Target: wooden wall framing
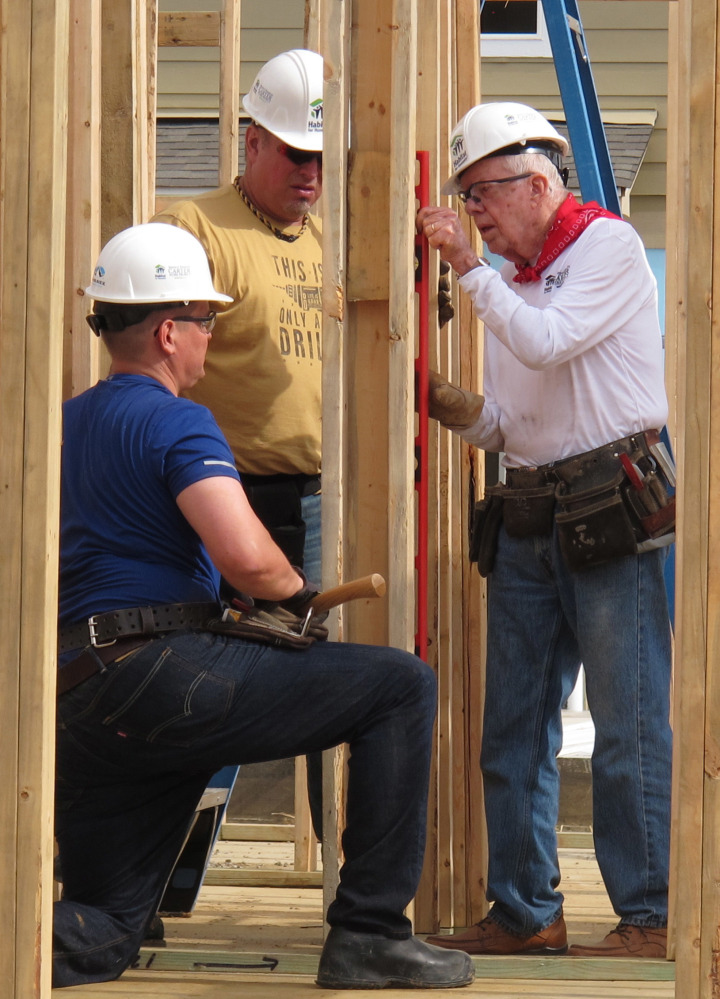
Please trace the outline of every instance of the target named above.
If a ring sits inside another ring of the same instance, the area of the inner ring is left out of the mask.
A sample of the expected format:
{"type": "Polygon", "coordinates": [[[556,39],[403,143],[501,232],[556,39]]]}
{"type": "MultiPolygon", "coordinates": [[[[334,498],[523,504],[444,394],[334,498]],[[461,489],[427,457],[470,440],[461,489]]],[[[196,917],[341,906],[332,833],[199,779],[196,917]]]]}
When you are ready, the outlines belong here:
{"type": "Polygon", "coordinates": [[[716,184],[720,162],[718,121],[719,41],[718,7],[714,0],[686,0],[670,4],[672,131],[668,185],[668,295],[670,370],[674,373],[677,407],[676,435],[680,474],[676,601],[676,659],[674,713],[675,744],[674,749],[672,876],[672,909],[676,966],[676,999],[715,999],[720,993],[720,717],[720,549],[720,454],[716,443],[720,427],[718,320],[714,311],[716,280],[720,281],[720,187],[716,184]]]}
{"type": "Polygon", "coordinates": [[[3,674],[0,739],[3,778],[0,784],[0,898],[5,923],[0,954],[0,980],[7,999],[25,999],[50,993],[55,661],[57,602],[57,528],[59,508],[59,463],[65,237],[65,217],[68,0],[2,0],[0,7],[0,418],[2,433],[0,449],[0,515],[4,532],[3,556],[0,560],[0,660],[3,674]]]}
{"type": "MultiPolygon", "coordinates": [[[[467,108],[478,100],[477,5],[466,0],[423,0],[421,4],[368,2],[339,5],[319,2],[310,5],[309,30],[326,59],[326,143],[323,214],[325,236],[324,423],[323,507],[325,546],[324,583],[380,570],[388,578],[389,598],[385,603],[348,605],[343,619],[344,638],[413,649],[415,628],[414,365],[416,346],[414,279],[415,158],[417,149],[428,149],[431,159],[431,201],[439,198],[439,186],[449,172],[447,138],[458,107],[467,108]],[[460,56],[455,56],[457,34],[463,39],[460,56]]],[[[467,562],[466,515],[472,451],[434,427],[428,463],[431,476],[430,662],[438,672],[440,707],[429,815],[427,862],[415,909],[416,928],[430,932],[441,925],[466,925],[471,915],[484,913],[484,853],[481,792],[477,771],[479,702],[468,711],[467,673],[481,677],[481,580],[467,562]]],[[[440,333],[435,319],[430,333],[433,365],[465,383],[478,379],[477,328],[469,310],[458,302],[464,321],[440,333]]],[[[431,288],[437,289],[438,262],[431,257],[431,288]]],[[[437,294],[431,291],[431,314],[437,314],[437,294]]]]}
{"type": "MultiPolygon", "coordinates": [[[[52,777],[60,399],[94,381],[99,365],[91,340],[84,340],[82,291],[101,239],[152,214],[153,66],[147,58],[158,23],[156,0],[103,0],[102,7],[77,0],[0,0],[0,420],[2,424],[0,510],[7,538],[1,568],[3,693],[0,745],[6,778],[0,791],[0,887],[7,928],[0,945],[0,978],[10,999],[46,999],[49,993],[52,777]]],[[[308,2],[308,37],[325,56],[328,152],[325,179],[325,582],[381,570],[389,580],[389,600],[352,608],[335,625],[346,638],[412,647],[414,630],[413,365],[415,346],[415,304],[412,292],[414,150],[430,149],[432,198],[447,172],[447,136],[452,123],[478,99],[477,4],[468,0],[358,0],[342,3],[308,2]]],[[[672,927],[678,999],[712,999],[720,993],[720,783],[718,523],[718,323],[713,315],[720,209],[714,184],[718,165],[718,10],[715,0],[669,0],[671,35],[671,145],[668,174],[668,371],[680,472],[676,648],[672,927]]],[[[427,657],[439,673],[440,703],[426,870],[415,907],[418,930],[472,923],[484,914],[484,837],[477,756],[482,678],[483,589],[465,554],[469,482],[483,478],[477,454],[436,430],[430,459],[436,515],[430,531],[437,567],[431,583],[431,646],[427,657]]],[[[458,297],[452,330],[434,328],[430,354],[437,368],[468,385],[481,382],[478,333],[466,301],[458,297]]],[[[224,85],[234,93],[227,114],[237,120],[237,64],[229,65],[224,85]]],[[[223,29],[235,50],[240,15],[223,29]]],[[[225,174],[236,160],[231,136],[225,174]]]]}

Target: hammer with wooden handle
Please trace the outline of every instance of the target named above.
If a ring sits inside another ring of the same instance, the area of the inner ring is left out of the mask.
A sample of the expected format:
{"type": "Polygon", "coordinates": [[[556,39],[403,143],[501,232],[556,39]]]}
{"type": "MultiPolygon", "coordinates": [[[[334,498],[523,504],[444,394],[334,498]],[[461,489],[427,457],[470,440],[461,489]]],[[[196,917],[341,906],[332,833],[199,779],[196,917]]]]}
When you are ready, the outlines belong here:
{"type": "Polygon", "coordinates": [[[386,591],[386,584],[382,575],[377,572],[370,575],[346,582],[335,587],[321,592],[311,600],[310,606],[315,614],[324,613],[341,604],[356,599],[378,597],[383,596],[386,591]]]}

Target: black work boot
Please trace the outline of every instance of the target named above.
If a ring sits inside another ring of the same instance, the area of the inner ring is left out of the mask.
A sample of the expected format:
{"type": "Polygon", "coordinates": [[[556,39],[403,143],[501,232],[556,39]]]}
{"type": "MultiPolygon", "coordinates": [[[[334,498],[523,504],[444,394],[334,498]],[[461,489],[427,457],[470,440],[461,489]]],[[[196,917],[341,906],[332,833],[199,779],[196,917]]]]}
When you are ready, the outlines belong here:
{"type": "Polygon", "coordinates": [[[319,961],[317,984],[323,988],[344,989],[419,988],[450,988],[468,985],[474,980],[474,968],[471,958],[462,951],[449,951],[426,944],[414,936],[404,939],[391,939],[380,934],[357,932],[338,927],[331,927],[319,961]]]}

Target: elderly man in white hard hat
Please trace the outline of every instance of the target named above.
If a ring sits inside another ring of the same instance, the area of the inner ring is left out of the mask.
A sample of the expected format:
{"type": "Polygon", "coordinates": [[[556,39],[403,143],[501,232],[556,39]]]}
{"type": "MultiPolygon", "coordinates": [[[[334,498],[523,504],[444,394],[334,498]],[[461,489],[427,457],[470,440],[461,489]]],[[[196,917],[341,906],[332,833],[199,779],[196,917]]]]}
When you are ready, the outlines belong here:
{"type": "Polygon", "coordinates": [[[317,983],[328,989],[449,988],[469,984],[474,974],[470,957],[431,946],[415,937],[405,910],[414,896],[422,867],[436,684],[432,671],[414,655],[395,649],[331,643],[311,603],[318,594],[293,567],[250,508],[229,447],[209,409],[181,396],[200,380],[216,316],[209,306],[229,301],[214,285],[203,248],[190,234],[154,222],[122,231],[102,250],[88,293],[95,301],[90,324],[107,346],[112,360],[109,377],[63,405],[56,829],[64,892],[54,911],[53,985],[63,987],[116,979],[131,964],[155,913],[209,777],[223,767],[316,752],[347,742],[351,752],[343,869],[327,917],[330,927],[319,961],[317,983]],[[244,600],[222,612],[219,590],[221,574],[244,600]]]}
{"type": "Polygon", "coordinates": [[[481,397],[432,375],[429,413],[468,442],[503,455],[504,483],[488,489],[477,511],[473,554],[488,582],[487,678],[481,759],[489,839],[488,916],[469,930],[430,938],[436,944],[477,954],[562,954],[568,951],[556,844],[559,786],[556,758],[563,741],[561,711],[583,663],[595,735],[592,763],[594,843],[600,870],[620,923],[600,943],[570,946],[571,955],[665,957],[669,850],[671,739],[669,722],[670,628],[663,569],[674,529],[673,470],[659,433],[668,416],[656,285],[640,240],[629,224],[594,203],[580,205],[565,188],[561,163],[568,143],[537,110],[517,103],[488,103],[472,108],[455,127],[451,142],[453,172],[442,192],[459,196],[490,252],[506,259],[498,272],[474,251],[454,210],[428,206],[418,214],[418,227],[449,264],[485,326],[484,385],[481,397]]]}
{"type": "MultiPolygon", "coordinates": [[[[219,309],[213,351],[207,363],[205,379],[186,394],[211,409],[228,440],[252,508],[290,560],[314,580],[321,579],[321,461],[322,263],[320,218],[309,213],[322,191],[323,105],[323,59],[318,53],[301,48],[278,54],[262,66],[242,104],[252,120],[245,133],[245,170],[233,183],[174,205],[156,215],[156,220],[179,226],[196,236],[206,248],[215,282],[235,301],[219,309]]],[[[310,802],[316,834],[321,837],[321,761],[315,757],[308,760],[310,802]]]]}

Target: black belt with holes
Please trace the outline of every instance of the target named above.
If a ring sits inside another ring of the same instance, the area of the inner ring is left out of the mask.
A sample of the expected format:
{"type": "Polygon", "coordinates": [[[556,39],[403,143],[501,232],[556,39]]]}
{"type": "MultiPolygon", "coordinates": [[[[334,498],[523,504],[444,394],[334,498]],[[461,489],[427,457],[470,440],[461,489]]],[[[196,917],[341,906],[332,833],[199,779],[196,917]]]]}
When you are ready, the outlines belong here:
{"type": "Polygon", "coordinates": [[[61,629],[58,636],[58,653],[90,646],[97,648],[111,646],[120,638],[135,637],[151,637],[156,634],[185,629],[203,628],[210,618],[220,615],[220,606],[214,602],[198,602],[128,608],[96,614],[84,621],[61,629]]]}

